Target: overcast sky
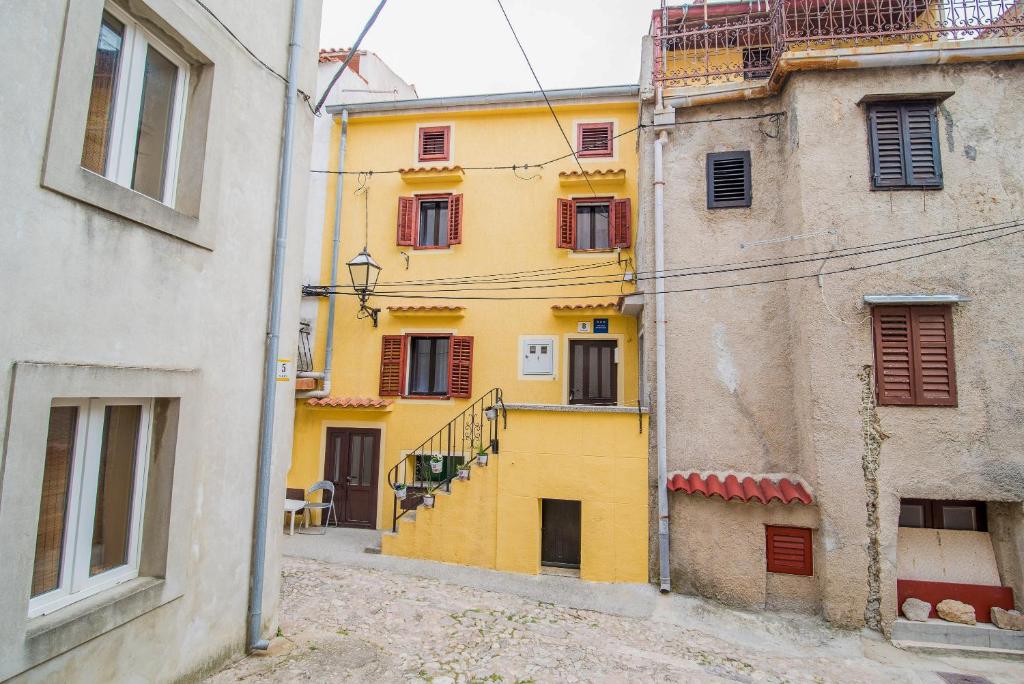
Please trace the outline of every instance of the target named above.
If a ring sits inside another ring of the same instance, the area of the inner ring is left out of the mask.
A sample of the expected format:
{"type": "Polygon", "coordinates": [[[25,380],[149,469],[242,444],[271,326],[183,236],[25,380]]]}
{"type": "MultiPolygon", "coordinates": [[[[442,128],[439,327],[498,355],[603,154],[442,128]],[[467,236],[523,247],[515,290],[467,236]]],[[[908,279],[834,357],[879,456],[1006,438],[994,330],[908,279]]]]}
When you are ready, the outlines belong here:
{"type": "MultiPolygon", "coordinates": [[[[536,89],[531,75],[513,39],[495,0],[389,0],[361,46],[379,55],[401,78],[415,85],[421,97],[515,91],[536,89]]],[[[641,36],[647,32],[652,10],[660,4],[655,0],[502,0],[545,89],[636,83],[638,78],[641,36]]],[[[379,0],[324,0],[321,48],[350,47],[379,0]]]]}

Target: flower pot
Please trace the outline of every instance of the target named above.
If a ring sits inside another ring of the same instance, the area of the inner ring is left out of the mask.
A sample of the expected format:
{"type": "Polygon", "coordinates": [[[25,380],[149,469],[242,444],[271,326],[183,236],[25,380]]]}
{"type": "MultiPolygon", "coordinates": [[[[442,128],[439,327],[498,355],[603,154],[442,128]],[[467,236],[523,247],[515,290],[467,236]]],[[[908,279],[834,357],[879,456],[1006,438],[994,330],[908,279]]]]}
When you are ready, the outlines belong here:
{"type": "Polygon", "coordinates": [[[485,452],[478,454],[476,458],[477,463],[482,466],[487,466],[489,454],[485,452]]]}
{"type": "Polygon", "coordinates": [[[458,480],[470,480],[470,472],[469,468],[460,468],[458,471],[458,480]]]}
{"type": "Polygon", "coordinates": [[[430,466],[432,473],[437,474],[441,473],[443,469],[443,460],[430,460],[430,466]]]}
{"type": "Polygon", "coordinates": [[[492,421],[497,418],[498,410],[495,406],[491,406],[484,410],[484,414],[487,420],[492,421]]]}
{"type": "Polygon", "coordinates": [[[403,484],[404,485],[395,486],[394,489],[395,496],[397,500],[404,500],[407,495],[407,486],[403,484]]]}
{"type": "Polygon", "coordinates": [[[435,498],[433,494],[425,494],[422,498],[422,503],[425,508],[434,508],[434,500],[435,498]]]}

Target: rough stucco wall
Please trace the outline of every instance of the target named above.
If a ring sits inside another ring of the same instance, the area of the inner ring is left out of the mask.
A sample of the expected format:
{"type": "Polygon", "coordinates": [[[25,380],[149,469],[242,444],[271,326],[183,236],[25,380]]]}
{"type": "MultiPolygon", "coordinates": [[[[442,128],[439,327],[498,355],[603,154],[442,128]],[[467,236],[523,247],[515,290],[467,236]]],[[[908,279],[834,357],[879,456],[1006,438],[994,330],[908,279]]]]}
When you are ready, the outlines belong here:
{"type": "MultiPolygon", "coordinates": [[[[1024,257],[1018,237],[881,268],[825,278],[822,290],[814,277],[780,284],[668,296],[669,468],[792,470],[811,481],[821,515],[818,540],[825,557],[816,567],[825,617],[840,625],[886,627],[895,616],[896,536],[900,497],[1020,501],[1024,496],[1024,411],[1016,400],[1024,388],[1023,331],[1016,300],[1024,257]],[[872,395],[872,343],[863,294],[953,292],[974,297],[953,312],[960,407],[956,408],[874,407],[872,395]]],[[[791,76],[779,98],[678,111],[677,121],[745,115],[782,109],[788,113],[779,139],[764,138],[753,121],[673,127],[667,152],[666,267],[793,255],[970,227],[1021,216],[1024,203],[1020,149],[1024,133],[1014,109],[1024,92],[1023,64],[1001,64],[799,73],[791,76]],[[945,189],[931,192],[871,192],[865,114],[857,103],[865,94],[955,91],[943,104],[940,119],[945,189]],[[751,149],[753,173],[753,208],[705,211],[704,154],[710,150],[751,149]],[[839,234],[741,250],[739,243],[830,230],[839,234]]],[[[686,279],[688,287],[816,272],[820,263],[727,276],[686,279]]],[[[673,530],[690,523],[674,507],[673,530]]],[[[677,543],[672,558],[684,557],[690,548],[677,543]]],[[[648,330],[653,330],[653,309],[647,315],[648,330]]],[[[908,253],[883,253],[875,261],[908,253]]],[[[851,262],[828,263],[826,270],[851,262]]]]}
{"type": "MultiPolygon", "coordinates": [[[[0,127],[17,133],[5,141],[0,200],[5,209],[7,244],[0,254],[0,289],[7,294],[0,307],[6,325],[0,326],[0,413],[7,415],[13,361],[197,368],[202,379],[198,405],[188,408],[193,420],[180,426],[200,448],[176,455],[178,465],[188,460],[195,472],[194,482],[174,493],[176,515],[188,516],[189,577],[184,596],[24,673],[25,680],[164,681],[215,665],[244,650],[262,372],[283,111],[283,84],[252,61],[194,2],[177,2],[180,12],[222,40],[223,61],[217,62],[207,146],[227,148],[223,167],[204,176],[203,200],[222,204],[214,251],[206,250],[108,214],[39,187],[61,41],[66,2],[51,0],[6,7],[7,36],[2,46],[5,93],[0,109],[0,127]]],[[[295,349],[298,281],[312,117],[302,109],[296,119],[296,147],[281,349],[295,349]]],[[[285,72],[291,3],[266,3],[259,12],[221,0],[207,4],[266,61],[285,72]]],[[[291,384],[279,386],[272,492],[283,492],[293,408],[291,384]]],[[[276,624],[278,582],[278,528],[270,522],[263,624],[271,631],[276,624]]],[[[300,87],[311,92],[321,3],[305,2],[304,43],[309,66],[301,69],[300,87]]],[[[1,628],[0,664],[9,664],[25,638],[21,616],[8,616],[1,628]]],[[[0,568],[0,584],[28,587],[26,580],[0,568]]],[[[281,520],[279,498],[272,496],[271,521],[281,520]]],[[[65,159],[78,160],[81,147],[65,150],[65,159]]],[[[8,546],[4,540],[14,530],[0,530],[0,547],[8,546]]],[[[67,28],[71,31],[95,31],[99,18],[95,26],[67,28]]]]}
{"type": "Polygon", "coordinates": [[[988,504],[989,529],[1000,575],[1001,584],[1013,588],[1016,607],[1019,611],[1024,605],[1024,573],[1020,563],[1024,555],[1024,506],[1019,503],[1000,503],[988,504]]]}

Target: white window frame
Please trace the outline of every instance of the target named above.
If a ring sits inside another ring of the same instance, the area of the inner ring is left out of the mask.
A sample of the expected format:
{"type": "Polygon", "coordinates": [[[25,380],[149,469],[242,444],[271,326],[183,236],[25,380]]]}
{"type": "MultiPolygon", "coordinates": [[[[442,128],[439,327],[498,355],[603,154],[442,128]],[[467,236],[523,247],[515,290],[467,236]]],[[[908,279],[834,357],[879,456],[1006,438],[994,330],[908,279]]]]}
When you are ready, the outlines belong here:
{"type": "Polygon", "coordinates": [[[47,614],[124,582],[138,577],[142,522],[148,473],[152,400],[133,398],[95,398],[91,399],[54,399],[50,408],[74,406],[78,408],[67,501],[59,587],[30,599],[28,617],[47,614]],[[127,563],[90,578],[91,548],[106,407],[119,405],[141,406],[140,421],[134,468],[133,492],[129,525],[127,563]]]}
{"type": "Polygon", "coordinates": [[[151,46],[178,68],[167,144],[168,148],[161,198],[151,198],[173,207],[175,203],[188,81],[188,64],[164,43],[137,23],[129,14],[112,4],[106,2],[103,9],[124,24],[122,51],[118,61],[111,117],[111,133],[104,177],[134,192],[132,185],[139,120],[141,109],[147,50],[151,46]]]}

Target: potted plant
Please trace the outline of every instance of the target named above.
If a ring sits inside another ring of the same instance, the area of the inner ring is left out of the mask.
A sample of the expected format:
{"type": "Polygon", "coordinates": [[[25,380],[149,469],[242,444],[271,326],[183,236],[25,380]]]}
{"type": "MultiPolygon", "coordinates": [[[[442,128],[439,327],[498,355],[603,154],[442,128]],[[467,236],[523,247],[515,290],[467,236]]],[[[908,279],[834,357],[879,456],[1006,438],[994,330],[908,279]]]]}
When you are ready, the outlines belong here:
{"type": "Polygon", "coordinates": [[[441,455],[436,454],[430,456],[430,466],[432,473],[437,474],[442,473],[444,461],[441,455]]]}
{"type": "Polygon", "coordinates": [[[457,476],[459,480],[465,481],[470,479],[470,466],[467,464],[463,464],[458,467],[457,476]]]}
{"type": "Polygon", "coordinates": [[[397,500],[404,500],[407,495],[407,484],[403,483],[397,483],[392,486],[397,500]]]}
{"type": "Polygon", "coordinates": [[[424,494],[422,498],[422,505],[426,508],[433,508],[434,506],[435,496],[432,491],[424,494]]]}
{"type": "Polygon", "coordinates": [[[486,466],[488,462],[489,455],[487,451],[482,447],[477,451],[476,458],[476,462],[482,466],[486,466]]]}
{"type": "Polygon", "coordinates": [[[497,407],[492,405],[484,409],[484,414],[487,420],[492,421],[496,420],[498,413],[497,407]]]}

